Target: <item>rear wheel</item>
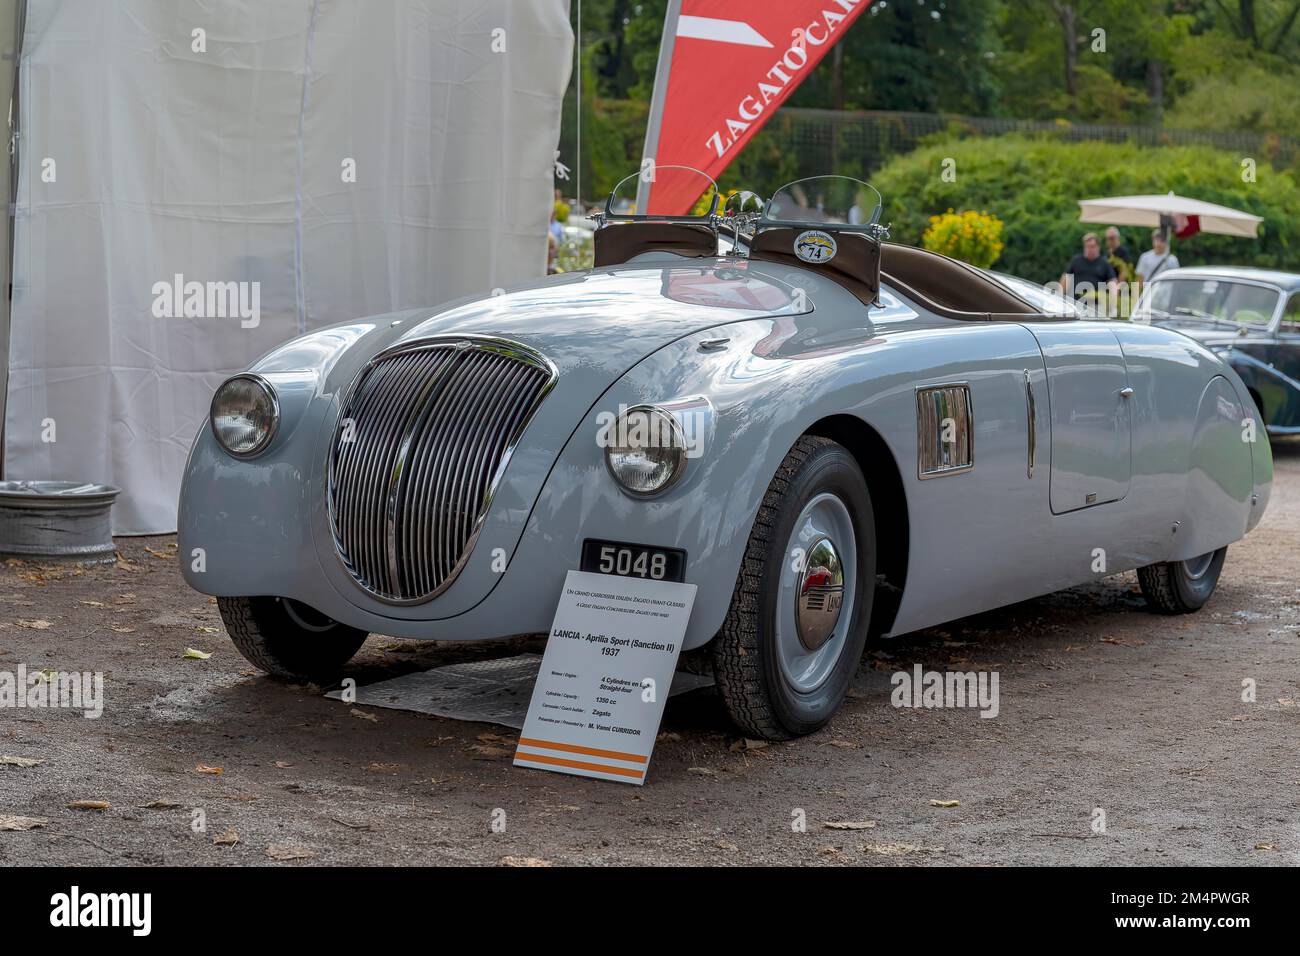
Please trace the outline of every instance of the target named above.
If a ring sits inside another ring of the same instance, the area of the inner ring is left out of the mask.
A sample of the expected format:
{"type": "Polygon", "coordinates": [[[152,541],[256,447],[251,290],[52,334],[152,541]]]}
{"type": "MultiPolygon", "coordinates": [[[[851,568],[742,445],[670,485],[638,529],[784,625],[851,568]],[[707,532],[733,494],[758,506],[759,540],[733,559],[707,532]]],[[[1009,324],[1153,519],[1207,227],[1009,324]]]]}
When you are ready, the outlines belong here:
{"type": "Polygon", "coordinates": [[[279,597],[219,597],[218,607],[232,641],[243,656],[258,668],[274,676],[287,679],[320,681],[334,678],[365,642],[368,633],[335,621],[299,602],[279,597]]]}
{"type": "Polygon", "coordinates": [[[1199,610],[1214,592],[1226,557],[1227,546],[1185,561],[1163,562],[1137,569],[1137,575],[1142,592],[1152,610],[1166,614],[1182,614],[1199,610]]]}
{"type": "Polygon", "coordinates": [[[788,739],[815,731],[829,721],[842,702],[861,657],[872,602],[875,567],[874,521],[866,482],[854,457],[843,447],[827,439],[805,436],[787,454],[766,492],[750,536],[726,621],[712,644],[715,678],[732,720],[747,734],[765,739],[788,739]]]}

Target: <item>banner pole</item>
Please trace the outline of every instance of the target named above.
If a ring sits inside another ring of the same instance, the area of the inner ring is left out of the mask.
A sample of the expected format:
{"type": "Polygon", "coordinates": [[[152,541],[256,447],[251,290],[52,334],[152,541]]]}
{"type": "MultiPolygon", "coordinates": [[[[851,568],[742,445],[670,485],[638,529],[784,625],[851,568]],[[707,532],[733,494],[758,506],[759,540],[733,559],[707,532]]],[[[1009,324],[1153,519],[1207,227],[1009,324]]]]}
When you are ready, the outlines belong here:
{"type": "Polygon", "coordinates": [[[669,0],[667,8],[656,69],[655,82],[651,100],[642,159],[642,175],[639,175],[636,202],[636,213],[648,214],[650,192],[653,180],[647,181],[644,175],[644,163],[646,159],[656,160],[661,127],[679,19],[683,0],[669,0]]]}

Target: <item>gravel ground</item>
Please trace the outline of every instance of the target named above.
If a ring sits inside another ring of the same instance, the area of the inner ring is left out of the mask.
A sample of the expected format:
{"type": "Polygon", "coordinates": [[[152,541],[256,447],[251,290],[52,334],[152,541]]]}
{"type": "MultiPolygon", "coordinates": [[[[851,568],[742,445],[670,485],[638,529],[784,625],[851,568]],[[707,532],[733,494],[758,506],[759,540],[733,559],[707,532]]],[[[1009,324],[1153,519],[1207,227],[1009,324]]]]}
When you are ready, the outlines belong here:
{"type": "MultiPolygon", "coordinates": [[[[1231,550],[1216,596],[1199,615],[1168,619],[1147,613],[1130,573],[871,647],[847,703],[827,730],[797,742],[751,749],[731,730],[712,690],[671,700],[645,788],[511,768],[513,732],[497,727],[345,705],[322,697],[319,687],[278,684],[250,669],[223,634],[214,602],[182,584],[170,537],[121,539],[119,566],[92,570],[0,566],[0,670],[50,669],[105,672],[105,712],[95,721],[65,710],[0,711],[0,815],[42,818],[44,827],[0,833],[0,864],[250,865],[498,863],[1073,864],[1300,864],[1300,443],[1274,446],[1278,481],[1262,526],[1231,550]],[[938,669],[999,672],[1000,714],[983,720],[975,710],[891,708],[890,674],[917,665],[938,669]],[[1246,678],[1257,682],[1256,702],[1241,701],[1246,678]],[[106,809],[71,809],[74,801],[105,801],[106,809]],[[188,647],[212,654],[205,660],[185,658],[188,647]],[[3,757],[41,761],[21,767],[3,757]]],[[[537,642],[434,646],[373,636],[348,671],[361,684],[444,663],[539,649],[537,642]]]]}

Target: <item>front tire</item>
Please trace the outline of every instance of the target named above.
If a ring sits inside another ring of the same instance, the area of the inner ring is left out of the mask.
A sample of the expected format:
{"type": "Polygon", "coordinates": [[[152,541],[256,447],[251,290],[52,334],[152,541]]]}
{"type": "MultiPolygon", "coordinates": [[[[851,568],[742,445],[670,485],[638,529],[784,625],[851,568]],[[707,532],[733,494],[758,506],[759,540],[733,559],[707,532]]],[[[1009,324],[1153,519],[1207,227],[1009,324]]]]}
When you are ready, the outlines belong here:
{"type": "Polygon", "coordinates": [[[749,736],[780,741],[807,734],[825,725],[841,704],[861,658],[873,599],[876,548],[871,500],[861,469],[847,449],[827,439],[804,435],[789,451],[768,487],[751,532],[726,621],[712,645],[716,681],[732,721],[749,736]]]}
{"type": "Polygon", "coordinates": [[[1155,612],[1166,614],[1182,614],[1197,611],[1208,601],[1215,589],[1226,557],[1227,546],[1186,561],[1163,562],[1139,568],[1137,572],[1140,587],[1149,606],[1155,612]]]}
{"type": "Polygon", "coordinates": [[[217,604],[230,638],[242,655],[255,666],[273,676],[289,680],[326,681],[334,678],[365,642],[368,633],[335,621],[299,602],[277,597],[218,597],[217,604]]]}

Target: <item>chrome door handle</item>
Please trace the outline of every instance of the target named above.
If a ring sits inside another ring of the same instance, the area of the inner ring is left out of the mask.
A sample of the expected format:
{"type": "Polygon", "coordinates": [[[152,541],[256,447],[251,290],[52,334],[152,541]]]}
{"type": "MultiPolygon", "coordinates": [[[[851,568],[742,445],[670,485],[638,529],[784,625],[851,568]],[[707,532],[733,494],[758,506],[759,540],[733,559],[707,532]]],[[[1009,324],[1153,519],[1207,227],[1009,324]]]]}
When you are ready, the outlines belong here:
{"type": "Polygon", "coordinates": [[[1127,399],[1132,397],[1134,393],[1134,388],[1126,386],[1119,391],[1119,395],[1123,398],[1127,399]]]}
{"type": "Polygon", "coordinates": [[[1036,400],[1029,370],[1024,370],[1027,408],[1027,478],[1032,479],[1034,475],[1036,451],[1036,400]]]}

